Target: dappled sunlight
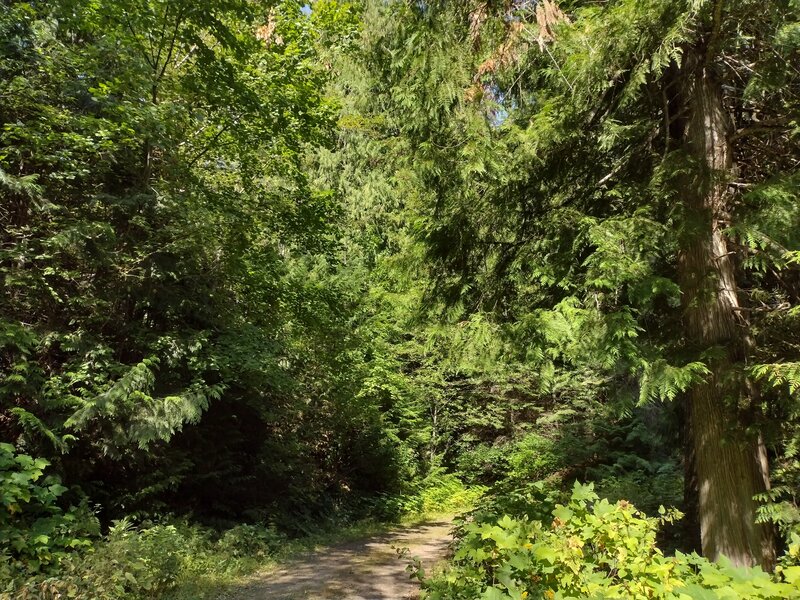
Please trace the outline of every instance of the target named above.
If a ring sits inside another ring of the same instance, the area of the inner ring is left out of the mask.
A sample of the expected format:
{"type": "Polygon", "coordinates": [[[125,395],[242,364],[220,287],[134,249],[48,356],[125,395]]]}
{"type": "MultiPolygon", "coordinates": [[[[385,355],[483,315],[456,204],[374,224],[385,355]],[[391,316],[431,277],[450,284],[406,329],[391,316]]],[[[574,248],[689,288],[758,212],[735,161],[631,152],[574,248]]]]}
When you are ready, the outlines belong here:
{"type": "Polygon", "coordinates": [[[417,598],[419,594],[419,583],[411,577],[407,567],[412,559],[418,559],[427,570],[444,560],[452,538],[450,534],[453,525],[448,520],[403,528],[365,539],[321,549],[310,555],[300,557],[284,565],[276,572],[252,578],[243,588],[226,591],[226,597],[235,600],[291,600],[303,598],[317,598],[351,600],[396,600],[417,598]]]}

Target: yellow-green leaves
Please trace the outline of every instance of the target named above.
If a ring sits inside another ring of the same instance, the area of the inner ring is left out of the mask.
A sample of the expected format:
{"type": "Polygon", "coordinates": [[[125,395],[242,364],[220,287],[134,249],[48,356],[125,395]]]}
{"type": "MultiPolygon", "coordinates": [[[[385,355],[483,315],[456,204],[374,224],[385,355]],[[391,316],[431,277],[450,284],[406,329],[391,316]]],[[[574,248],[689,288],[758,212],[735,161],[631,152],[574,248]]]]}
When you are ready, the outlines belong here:
{"type": "Polygon", "coordinates": [[[467,525],[450,571],[443,576],[428,581],[429,598],[467,599],[472,598],[552,598],[645,598],[667,600],[745,598],[779,600],[800,597],[800,589],[795,585],[800,575],[797,566],[781,566],[773,577],[758,569],[735,569],[726,559],[714,564],[698,556],[678,553],[673,557],[665,557],[656,545],[657,519],[646,517],[627,501],[612,503],[597,496],[592,486],[575,483],[569,503],[554,508],[552,522],[546,524],[506,515],[495,522],[467,525]]]}

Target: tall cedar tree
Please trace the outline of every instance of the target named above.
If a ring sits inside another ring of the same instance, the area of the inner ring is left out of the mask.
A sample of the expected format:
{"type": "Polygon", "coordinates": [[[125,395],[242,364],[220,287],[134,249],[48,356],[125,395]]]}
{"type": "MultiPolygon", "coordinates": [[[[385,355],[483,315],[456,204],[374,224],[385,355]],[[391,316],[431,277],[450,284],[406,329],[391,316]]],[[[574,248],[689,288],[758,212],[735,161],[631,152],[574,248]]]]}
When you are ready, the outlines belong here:
{"type": "MultiPolygon", "coordinates": [[[[568,363],[555,338],[542,330],[549,314],[583,332],[584,359],[604,364],[619,382],[637,380],[641,401],[687,398],[686,414],[688,481],[695,488],[702,550],[712,560],[724,554],[737,565],[774,564],[774,544],[770,528],[757,522],[754,496],[770,488],[767,454],[760,432],[764,410],[775,416],[776,396],[764,386],[760,395],[753,376],[779,367],[753,368],[753,363],[766,357],[755,342],[793,324],[798,291],[796,262],[798,205],[796,192],[800,82],[797,1],[632,0],[541,2],[395,3],[390,10],[404,16],[372,40],[373,56],[389,63],[382,76],[397,98],[385,108],[415,147],[414,168],[428,191],[429,204],[420,209],[418,230],[426,240],[442,292],[476,310],[493,310],[499,319],[517,323],[529,340],[568,363]],[[415,93],[419,105],[414,110],[402,95],[415,93]]],[[[789,353],[768,358],[773,363],[798,359],[789,353]]]]}

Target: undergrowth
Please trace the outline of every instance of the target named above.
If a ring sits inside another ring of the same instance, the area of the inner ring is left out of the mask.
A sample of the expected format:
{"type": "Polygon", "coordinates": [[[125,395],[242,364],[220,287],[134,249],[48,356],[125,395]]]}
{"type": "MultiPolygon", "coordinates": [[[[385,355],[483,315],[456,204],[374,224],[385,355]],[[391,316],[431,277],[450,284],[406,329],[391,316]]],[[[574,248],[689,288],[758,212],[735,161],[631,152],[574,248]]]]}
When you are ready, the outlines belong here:
{"type": "Polygon", "coordinates": [[[723,558],[715,564],[695,554],[676,553],[666,557],[655,543],[659,526],[681,516],[676,511],[661,509],[659,518],[648,517],[624,499],[614,503],[598,497],[593,486],[576,484],[568,501],[558,503],[559,493],[549,491],[543,484],[533,485],[511,497],[491,498],[460,525],[459,542],[450,568],[443,573],[426,579],[420,572],[427,600],[497,600],[642,598],[667,600],[780,599],[800,598],[800,535],[793,534],[788,541],[788,549],[772,575],[757,567],[748,570],[736,568],[723,558]]]}
{"type": "Polygon", "coordinates": [[[70,598],[85,600],[193,600],[215,597],[223,590],[234,587],[244,575],[268,569],[296,553],[385,531],[392,524],[421,522],[435,514],[450,513],[469,508],[484,490],[467,488],[456,476],[434,473],[403,496],[381,496],[363,501],[359,511],[374,517],[351,520],[348,515],[311,524],[304,522],[302,528],[278,528],[271,524],[240,524],[222,531],[177,519],[135,522],[128,518],[115,521],[102,536],[97,518],[85,505],[63,509],[60,504],[67,489],[55,476],[46,475],[47,461],[16,454],[9,444],[0,445],[0,600],[59,600],[70,598]],[[300,531],[299,538],[286,533],[300,531]]]}

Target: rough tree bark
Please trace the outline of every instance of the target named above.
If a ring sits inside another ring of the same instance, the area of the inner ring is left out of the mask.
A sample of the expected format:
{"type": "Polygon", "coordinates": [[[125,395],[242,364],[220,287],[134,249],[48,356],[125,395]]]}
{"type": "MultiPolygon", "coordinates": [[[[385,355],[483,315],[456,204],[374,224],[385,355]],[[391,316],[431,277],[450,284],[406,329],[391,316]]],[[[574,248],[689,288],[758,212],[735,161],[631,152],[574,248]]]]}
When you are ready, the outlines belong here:
{"type": "Polygon", "coordinates": [[[772,567],[775,557],[771,528],[755,523],[756,504],[752,496],[768,489],[769,483],[765,448],[760,439],[746,432],[737,407],[748,394],[747,384],[739,369],[745,356],[746,322],[741,316],[734,268],[724,231],[728,221],[728,181],[734,169],[731,144],[732,121],[723,104],[721,87],[710,72],[700,50],[685,56],[681,75],[683,103],[687,110],[683,136],[684,146],[693,161],[695,174],[683,192],[687,211],[686,232],[682,240],[678,266],[683,298],[685,332],[691,343],[700,350],[716,348],[720,350],[710,361],[711,375],[690,390],[688,415],[698,496],[698,513],[703,554],[713,560],[726,555],[735,565],[772,567]]]}

